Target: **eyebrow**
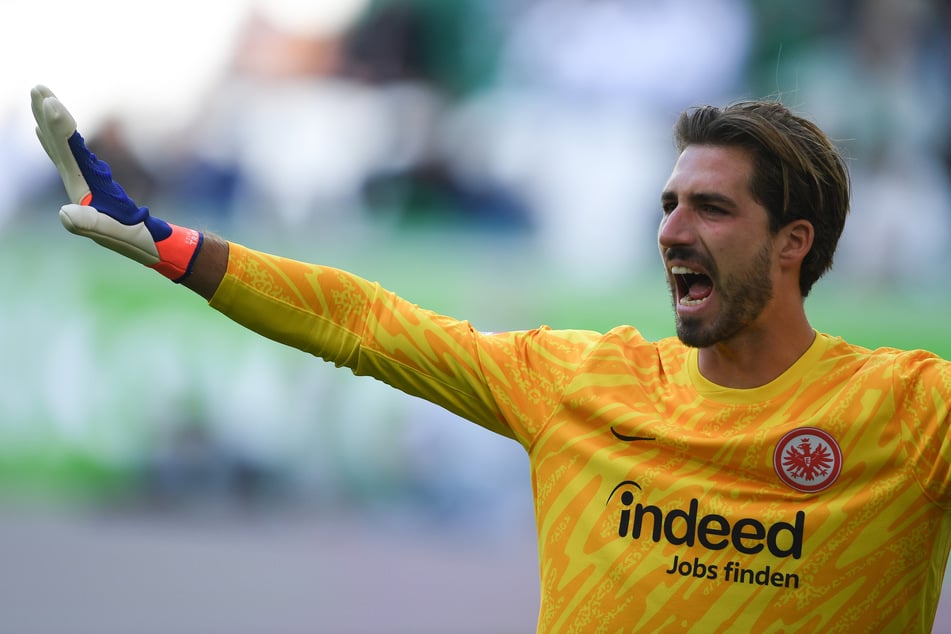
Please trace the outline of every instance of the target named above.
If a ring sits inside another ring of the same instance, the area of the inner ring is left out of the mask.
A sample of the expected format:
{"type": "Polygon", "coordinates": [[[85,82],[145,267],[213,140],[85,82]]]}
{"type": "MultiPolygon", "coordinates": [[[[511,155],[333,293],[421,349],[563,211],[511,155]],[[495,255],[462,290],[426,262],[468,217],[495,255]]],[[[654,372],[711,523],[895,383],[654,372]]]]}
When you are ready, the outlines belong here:
{"type": "MultiPolygon", "coordinates": [[[[688,202],[694,205],[707,204],[714,204],[736,208],[737,204],[735,200],[723,194],[711,192],[695,192],[685,196],[688,202]]],[[[666,190],[661,195],[662,202],[669,202],[677,200],[679,197],[674,191],[666,190]]]]}

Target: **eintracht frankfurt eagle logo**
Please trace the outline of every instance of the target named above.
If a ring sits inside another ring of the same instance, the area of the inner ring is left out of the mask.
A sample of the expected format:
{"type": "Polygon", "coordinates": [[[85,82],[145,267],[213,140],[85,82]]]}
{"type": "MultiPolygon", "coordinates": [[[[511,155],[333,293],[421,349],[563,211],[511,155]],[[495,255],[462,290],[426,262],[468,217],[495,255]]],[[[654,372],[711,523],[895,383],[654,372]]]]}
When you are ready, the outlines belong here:
{"type": "Polygon", "coordinates": [[[810,427],[802,427],[787,433],[775,447],[773,459],[775,471],[782,481],[795,490],[808,493],[819,492],[831,486],[840,474],[843,460],[841,450],[833,437],[823,430],[810,427]]]}

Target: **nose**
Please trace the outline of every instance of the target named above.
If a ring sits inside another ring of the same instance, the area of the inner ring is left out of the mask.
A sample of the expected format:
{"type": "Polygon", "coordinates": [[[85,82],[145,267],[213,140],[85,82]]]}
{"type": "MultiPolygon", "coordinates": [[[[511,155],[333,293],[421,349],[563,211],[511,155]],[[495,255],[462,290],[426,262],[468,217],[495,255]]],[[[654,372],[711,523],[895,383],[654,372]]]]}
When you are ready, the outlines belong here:
{"type": "Polygon", "coordinates": [[[689,210],[685,209],[682,205],[677,205],[673,210],[665,213],[660,222],[658,230],[658,244],[661,249],[667,249],[675,246],[688,244],[692,242],[693,238],[693,234],[689,220],[689,210]]]}

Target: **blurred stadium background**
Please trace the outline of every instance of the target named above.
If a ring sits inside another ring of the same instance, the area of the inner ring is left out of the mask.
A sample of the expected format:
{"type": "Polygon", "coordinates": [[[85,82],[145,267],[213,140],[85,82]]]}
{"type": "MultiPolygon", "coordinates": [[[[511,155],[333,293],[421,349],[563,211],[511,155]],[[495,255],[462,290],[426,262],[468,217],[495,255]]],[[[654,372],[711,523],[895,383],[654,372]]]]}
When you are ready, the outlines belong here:
{"type": "MultiPolygon", "coordinates": [[[[527,461],[517,446],[432,407],[249,334],[158,277],[63,232],[55,216],[64,192],[34,136],[27,92],[35,83],[47,83],[73,111],[93,150],[109,161],[132,196],[172,222],[200,225],[250,246],[354,270],[429,308],[469,319],[485,331],[549,325],[603,330],[626,321],[654,338],[671,334],[669,301],[655,258],[657,195],[675,158],[668,133],[678,111],[691,105],[773,95],[822,124],[850,156],[855,199],[835,270],[807,302],[816,327],[868,346],[924,347],[951,356],[947,293],[951,143],[951,13],[946,2],[915,0],[383,0],[149,2],[4,0],[0,4],[0,189],[0,626],[2,632],[157,632],[509,633],[533,631],[537,598],[536,562],[527,461]]],[[[942,606],[935,631],[951,631],[951,612],[942,606]]]]}

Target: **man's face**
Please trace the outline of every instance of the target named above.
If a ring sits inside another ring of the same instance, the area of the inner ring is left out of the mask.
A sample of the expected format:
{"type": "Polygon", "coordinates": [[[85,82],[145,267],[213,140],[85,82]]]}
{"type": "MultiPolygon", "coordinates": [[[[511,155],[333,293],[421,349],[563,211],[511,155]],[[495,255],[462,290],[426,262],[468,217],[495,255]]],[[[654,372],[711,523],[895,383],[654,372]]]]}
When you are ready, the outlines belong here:
{"type": "Polygon", "coordinates": [[[773,251],[766,209],[753,199],[751,190],[752,162],[747,152],[739,148],[692,144],[680,156],[662,194],[663,217],[659,227],[658,242],[673,300],[677,334],[685,344],[696,347],[706,347],[729,340],[757,321],[763,314],[773,296],[773,251]]]}

